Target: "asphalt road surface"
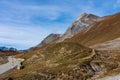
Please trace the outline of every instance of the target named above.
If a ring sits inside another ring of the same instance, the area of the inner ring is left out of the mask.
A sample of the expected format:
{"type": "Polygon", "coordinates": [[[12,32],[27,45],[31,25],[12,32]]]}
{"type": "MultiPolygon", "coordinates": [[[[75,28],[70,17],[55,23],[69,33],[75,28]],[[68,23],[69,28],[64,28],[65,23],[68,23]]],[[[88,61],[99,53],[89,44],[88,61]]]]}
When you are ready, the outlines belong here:
{"type": "Polygon", "coordinates": [[[19,61],[11,56],[9,56],[8,59],[9,62],[5,64],[0,65],[0,75],[14,68],[18,65],[19,65],[20,61],[19,61]]]}

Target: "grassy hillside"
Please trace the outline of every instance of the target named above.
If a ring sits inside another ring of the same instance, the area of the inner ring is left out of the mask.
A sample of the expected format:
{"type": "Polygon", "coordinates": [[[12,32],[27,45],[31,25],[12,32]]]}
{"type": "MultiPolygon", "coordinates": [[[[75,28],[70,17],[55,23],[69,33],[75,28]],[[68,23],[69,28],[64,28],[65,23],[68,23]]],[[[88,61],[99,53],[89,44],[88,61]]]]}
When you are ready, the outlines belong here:
{"type": "Polygon", "coordinates": [[[60,71],[67,71],[72,68],[76,66],[80,61],[82,61],[83,58],[88,56],[91,55],[91,49],[85,47],[80,45],[81,44],[73,43],[57,43],[59,44],[54,44],[50,45],[47,47],[41,50],[40,49],[38,50],[33,51],[35,52],[31,52],[28,54],[20,54],[15,57],[20,57],[25,59],[27,61],[24,64],[25,67],[26,68],[21,71],[20,72],[15,70],[15,72],[13,70],[13,73],[10,73],[10,76],[13,76],[15,78],[22,77],[27,79],[25,80],[30,80],[28,79],[30,75],[35,72],[47,72],[45,71],[50,70],[51,73],[55,74],[59,72],[60,71]],[[27,76],[28,77],[24,77],[26,73],[27,74],[30,73],[31,73],[31,74],[27,76]],[[18,73],[18,74],[13,75],[14,73],[18,73]]]}
{"type": "Polygon", "coordinates": [[[110,16],[101,21],[96,23],[95,25],[91,26],[91,28],[84,30],[72,38],[67,40],[67,41],[76,42],[80,43],[87,46],[93,45],[95,44],[104,42],[110,40],[120,37],[120,13],[117,13],[117,14],[110,16]]]}
{"type": "Polygon", "coordinates": [[[22,70],[17,70],[15,69],[9,73],[5,75],[0,79],[3,79],[8,77],[12,77],[15,80],[31,80],[29,79],[36,80],[55,80],[59,79],[64,80],[86,80],[86,79],[91,77],[97,73],[105,72],[106,71],[110,71],[117,68],[118,66],[118,65],[115,59],[109,56],[114,56],[112,55],[108,55],[108,54],[97,51],[95,51],[89,48],[87,48],[77,43],[69,42],[60,42],[62,43],[58,43],[52,44],[42,49],[35,50],[26,54],[20,54],[15,57],[24,58],[25,60],[25,62],[23,64],[25,68],[22,70]],[[109,62],[110,61],[112,62],[109,62]]]}

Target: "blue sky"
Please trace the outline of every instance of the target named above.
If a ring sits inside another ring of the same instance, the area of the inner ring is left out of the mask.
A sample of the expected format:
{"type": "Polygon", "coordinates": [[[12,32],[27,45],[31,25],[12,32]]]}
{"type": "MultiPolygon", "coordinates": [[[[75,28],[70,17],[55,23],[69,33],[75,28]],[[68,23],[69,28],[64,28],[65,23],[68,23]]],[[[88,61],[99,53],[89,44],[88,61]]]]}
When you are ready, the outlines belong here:
{"type": "Polygon", "coordinates": [[[18,49],[26,49],[30,47],[34,46],[40,43],[48,34],[53,33],[64,33],[65,31],[80,14],[85,13],[83,12],[90,13],[100,16],[104,16],[116,13],[120,11],[120,0],[0,0],[0,46],[12,47],[16,47],[18,49]]]}

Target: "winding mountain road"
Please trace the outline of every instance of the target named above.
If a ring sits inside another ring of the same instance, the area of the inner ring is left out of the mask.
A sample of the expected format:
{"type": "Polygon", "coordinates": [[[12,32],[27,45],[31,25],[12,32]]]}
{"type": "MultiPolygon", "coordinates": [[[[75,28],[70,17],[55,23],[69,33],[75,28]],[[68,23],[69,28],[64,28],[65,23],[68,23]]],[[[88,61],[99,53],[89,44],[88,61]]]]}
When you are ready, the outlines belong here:
{"type": "Polygon", "coordinates": [[[11,56],[9,56],[8,59],[9,62],[5,64],[0,65],[0,75],[1,75],[10,70],[14,68],[21,63],[20,61],[16,59],[11,56]]]}

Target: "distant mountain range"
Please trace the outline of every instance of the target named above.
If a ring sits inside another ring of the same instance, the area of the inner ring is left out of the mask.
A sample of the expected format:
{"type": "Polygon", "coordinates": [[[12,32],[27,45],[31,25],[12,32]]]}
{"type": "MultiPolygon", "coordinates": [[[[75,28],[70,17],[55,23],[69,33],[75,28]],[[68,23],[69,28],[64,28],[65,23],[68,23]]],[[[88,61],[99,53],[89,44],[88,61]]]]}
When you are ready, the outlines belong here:
{"type": "Polygon", "coordinates": [[[0,51],[17,51],[17,49],[15,48],[11,48],[13,47],[9,48],[5,47],[0,47],[0,51]]]}

